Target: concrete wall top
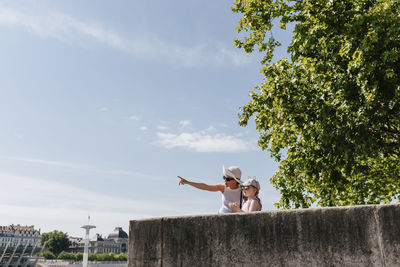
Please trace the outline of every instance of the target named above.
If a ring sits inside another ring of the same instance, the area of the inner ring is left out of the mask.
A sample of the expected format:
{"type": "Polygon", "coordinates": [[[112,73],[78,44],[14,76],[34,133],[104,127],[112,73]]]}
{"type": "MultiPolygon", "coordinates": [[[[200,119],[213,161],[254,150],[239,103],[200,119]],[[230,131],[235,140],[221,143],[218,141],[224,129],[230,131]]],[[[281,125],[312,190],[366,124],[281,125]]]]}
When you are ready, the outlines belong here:
{"type": "Polygon", "coordinates": [[[129,248],[129,266],[400,266],[400,204],[390,205],[373,205],[276,211],[270,211],[236,214],[205,215],[134,220],[130,221],[129,248]]]}

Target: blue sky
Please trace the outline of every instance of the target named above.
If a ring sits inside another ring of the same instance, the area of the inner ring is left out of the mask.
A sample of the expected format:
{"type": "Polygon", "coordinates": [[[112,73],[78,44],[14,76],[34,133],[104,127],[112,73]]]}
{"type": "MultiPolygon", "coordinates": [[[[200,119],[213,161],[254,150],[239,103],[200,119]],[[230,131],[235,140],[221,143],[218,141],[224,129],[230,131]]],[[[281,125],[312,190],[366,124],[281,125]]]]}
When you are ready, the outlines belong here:
{"type": "MultiPolygon", "coordinates": [[[[241,167],[244,178],[256,176],[262,186],[261,195],[264,210],[274,209],[273,203],[279,201],[279,193],[269,184],[269,179],[277,169],[277,165],[266,152],[257,147],[257,133],[252,120],[246,128],[238,126],[238,109],[249,101],[249,91],[262,81],[259,60],[261,55],[248,55],[233,46],[239,16],[230,11],[233,1],[224,0],[124,1],[0,1],[0,125],[0,180],[2,187],[0,198],[0,225],[16,224],[33,225],[45,232],[57,229],[75,236],[83,236],[80,226],[86,223],[88,212],[97,228],[93,233],[109,234],[115,226],[122,226],[127,232],[129,220],[141,218],[216,213],[220,205],[221,194],[197,190],[188,186],[178,186],[177,174],[196,181],[212,184],[222,183],[222,166],[236,165],[241,167]]],[[[277,31],[273,35],[285,44],[291,36],[277,31]]],[[[284,48],[278,51],[278,56],[284,56],[284,48]]]]}

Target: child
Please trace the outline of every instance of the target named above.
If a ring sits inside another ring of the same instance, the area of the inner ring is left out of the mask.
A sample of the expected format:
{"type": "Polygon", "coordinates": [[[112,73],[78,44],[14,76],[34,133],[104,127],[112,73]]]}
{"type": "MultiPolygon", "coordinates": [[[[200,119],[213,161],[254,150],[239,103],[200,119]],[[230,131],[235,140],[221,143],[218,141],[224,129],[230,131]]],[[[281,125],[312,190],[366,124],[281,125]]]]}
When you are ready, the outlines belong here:
{"type": "Polygon", "coordinates": [[[240,167],[232,166],[227,169],[223,168],[223,174],[224,184],[209,185],[204,183],[200,183],[189,181],[179,176],[178,177],[180,180],[178,185],[183,185],[187,184],[199,189],[204,190],[215,192],[222,192],[222,205],[220,209],[219,208],[219,213],[233,213],[232,209],[228,205],[232,202],[241,202],[241,190],[239,186],[241,182],[240,180],[241,176],[241,172],[240,167]]]}
{"type": "Polygon", "coordinates": [[[241,210],[237,202],[231,203],[229,203],[229,207],[235,212],[244,212],[261,211],[262,207],[260,198],[258,196],[260,188],[260,184],[256,179],[254,176],[254,178],[250,178],[245,182],[241,185],[241,186],[243,193],[243,197],[245,200],[241,210]]]}

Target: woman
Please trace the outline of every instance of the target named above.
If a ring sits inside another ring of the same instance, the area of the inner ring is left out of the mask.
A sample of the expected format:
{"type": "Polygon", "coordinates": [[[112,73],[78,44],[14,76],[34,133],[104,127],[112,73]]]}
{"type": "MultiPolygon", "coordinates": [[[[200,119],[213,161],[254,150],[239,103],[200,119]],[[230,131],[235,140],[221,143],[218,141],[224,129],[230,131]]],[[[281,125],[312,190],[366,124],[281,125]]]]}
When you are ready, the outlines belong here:
{"type": "MultiPolygon", "coordinates": [[[[229,203],[236,202],[240,203],[242,198],[242,193],[240,188],[240,184],[241,172],[240,167],[232,166],[227,169],[223,168],[223,174],[224,184],[209,185],[204,183],[200,183],[189,181],[179,176],[178,177],[180,180],[178,185],[183,185],[187,184],[199,189],[214,192],[218,192],[218,191],[222,193],[222,205],[220,209],[219,208],[219,213],[233,213],[232,209],[229,207],[229,203]]],[[[240,206],[240,204],[237,205],[240,206]]]]}
{"type": "Polygon", "coordinates": [[[262,207],[260,198],[258,196],[260,188],[260,185],[258,181],[254,178],[250,178],[245,182],[241,185],[241,186],[243,193],[243,197],[245,200],[243,204],[242,208],[240,208],[239,204],[236,202],[229,203],[229,206],[233,212],[244,212],[261,211],[262,207]]]}

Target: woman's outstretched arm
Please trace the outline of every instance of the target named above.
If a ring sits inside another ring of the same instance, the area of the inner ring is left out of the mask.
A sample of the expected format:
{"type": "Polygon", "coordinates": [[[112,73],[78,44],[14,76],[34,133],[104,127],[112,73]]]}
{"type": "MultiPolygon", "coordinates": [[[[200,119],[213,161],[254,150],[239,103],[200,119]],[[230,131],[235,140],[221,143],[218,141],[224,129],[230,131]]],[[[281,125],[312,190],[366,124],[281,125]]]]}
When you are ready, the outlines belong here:
{"type": "Polygon", "coordinates": [[[210,191],[214,192],[219,191],[223,193],[225,189],[225,187],[223,184],[209,185],[204,183],[200,183],[189,181],[179,176],[176,176],[180,179],[179,184],[179,185],[183,185],[187,184],[199,189],[203,190],[210,191]]]}

